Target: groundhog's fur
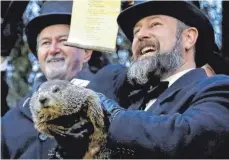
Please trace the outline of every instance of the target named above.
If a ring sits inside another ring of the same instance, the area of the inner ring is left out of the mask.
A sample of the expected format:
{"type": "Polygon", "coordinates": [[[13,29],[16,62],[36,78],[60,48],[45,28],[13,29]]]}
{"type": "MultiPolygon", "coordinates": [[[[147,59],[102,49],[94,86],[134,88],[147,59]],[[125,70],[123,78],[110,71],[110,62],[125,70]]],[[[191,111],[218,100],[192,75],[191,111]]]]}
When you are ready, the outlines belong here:
{"type": "MultiPolygon", "coordinates": [[[[67,81],[61,80],[54,80],[43,83],[39,89],[32,97],[30,103],[30,108],[35,125],[36,129],[46,135],[52,137],[57,134],[63,136],[63,137],[67,135],[73,126],[84,126],[88,123],[92,123],[93,127],[93,133],[86,136],[90,136],[89,140],[90,139],[87,152],[84,154],[83,158],[91,159],[94,158],[108,158],[107,155],[104,157],[101,152],[101,148],[104,148],[106,141],[107,136],[105,127],[103,110],[102,109],[98,98],[95,93],[91,90],[83,87],[76,86],[67,81]],[[67,117],[71,117],[71,120],[67,119],[67,117]]],[[[87,132],[87,128],[83,128],[85,129],[76,134],[76,136],[83,137],[85,136],[85,132],[87,132]]]]}

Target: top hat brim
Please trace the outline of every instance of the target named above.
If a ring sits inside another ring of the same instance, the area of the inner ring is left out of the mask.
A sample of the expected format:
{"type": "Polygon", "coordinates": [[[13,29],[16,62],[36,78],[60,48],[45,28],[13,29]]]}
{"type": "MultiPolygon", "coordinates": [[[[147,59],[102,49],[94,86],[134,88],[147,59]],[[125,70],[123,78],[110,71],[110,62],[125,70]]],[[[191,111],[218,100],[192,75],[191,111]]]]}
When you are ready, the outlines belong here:
{"type": "Polygon", "coordinates": [[[34,54],[36,53],[37,37],[38,35],[45,27],[57,24],[68,24],[70,25],[71,18],[71,14],[67,13],[66,14],[60,13],[55,13],[57,14],[51,13],[53,14],[48,14],[39,16],[30,21],[26,27],[25,32],[26,32],[28,44],[30,49],[34,54]]]}
{"type": "Polygon", "coordinates": [[[205,56],[204,54],[208,54],[214,50],[211,47],[215,45],[214,32],[213,28],[210,22],[207,17],[203,14],[201,10],[194,5],[189,2],[181,1],[146,1],[148,2],[141,3],[130,7],[120,13],[117,19],[119,26],[126,36],[132,43],[133,39],[133,29],[137,22],[142,19],[149,16],[156,15],[164,15],[168,16],[173,17],[181,21],[187,25],[197,28],[199,35],[197,41],[196,48],[197,54],[203,54],[199,55],[197,60],[196,58],[197,66],[203,66],[206,62],[205,56]]]}

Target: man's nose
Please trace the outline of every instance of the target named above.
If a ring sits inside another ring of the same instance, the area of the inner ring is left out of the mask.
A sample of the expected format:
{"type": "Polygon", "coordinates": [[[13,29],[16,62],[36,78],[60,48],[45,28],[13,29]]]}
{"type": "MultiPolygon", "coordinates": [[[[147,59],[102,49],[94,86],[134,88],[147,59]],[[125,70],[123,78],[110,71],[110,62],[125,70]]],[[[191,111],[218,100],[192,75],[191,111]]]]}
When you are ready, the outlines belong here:
{"type": "Polygon", "coordinates": [[[48,52],[50,54],[56,54],[60,52],[60,49],[58,43],[54,42],[50,45],[48,52]]]}
{"type": "Polygon", "coordinates": [[[150,39],[151,38],[151,34],[150,30],[145,28],[141,28],[138,33],[137,36],[138,40],[141,41],[146,39],[150,39]]]}

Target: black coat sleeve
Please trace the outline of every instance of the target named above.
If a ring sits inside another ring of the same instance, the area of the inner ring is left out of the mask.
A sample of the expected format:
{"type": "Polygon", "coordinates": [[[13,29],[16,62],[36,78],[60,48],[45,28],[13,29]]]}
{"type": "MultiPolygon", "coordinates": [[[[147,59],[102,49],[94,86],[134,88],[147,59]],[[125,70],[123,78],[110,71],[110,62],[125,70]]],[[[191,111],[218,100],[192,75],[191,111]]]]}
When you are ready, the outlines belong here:
{"type": "Polygon", "coordinates": [[[211,81],[199,84],[195,87],[199,88],[193,96],[192,102],[188,104],[187,109],[182,113],[175,113],[171,115],[154,115],[153,113],[142,111],[126,111],[118,115],[112,122],[109,129],[109,138],[115,148],[123,148],[124,150],[131,149],[135,151],[136,158],[188,158],[193,158],[197,157],[199,158],[214,157],[218,158],[223,157],[229,157],[228,149],[229,143],[229,85],[228,78],[223,79],[209,80],[211,81]],[[206,83],[209,83],[206,88],[206,83]]]}

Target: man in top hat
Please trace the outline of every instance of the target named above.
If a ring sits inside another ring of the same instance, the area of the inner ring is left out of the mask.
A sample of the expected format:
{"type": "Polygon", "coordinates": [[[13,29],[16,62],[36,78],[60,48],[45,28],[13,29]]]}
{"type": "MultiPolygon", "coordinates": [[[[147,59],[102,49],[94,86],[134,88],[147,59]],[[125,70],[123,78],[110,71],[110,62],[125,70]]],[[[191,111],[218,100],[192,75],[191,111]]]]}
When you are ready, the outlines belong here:
{"type": "Polygon", "coordinates": [[[98,93],[104,110],[107,114],[110,121],[109,132],[109,145],[113,151],[119,155],[117,158],[123,157],[128,158],[229,158],[228,147],[229,149],[229,77],[224,75],[219,75],[208,77],[205,71],[200,67],[207,63],[207,57],[211,54],[213,54],[215,41],[213,28],[206,16],[196,7],[190,3],[185,1],[148,1],[136,5],[129,8],[120,13],[117,20],[120,27],[127,37],[132,43],[133,61],[124,75],[124,85],[120,81],[119,76],[111,78],[111,83],[118,84],[122,93],[129,89],[129,93],[127,96],[129,105],[128,109],[121,108],[115,101],[108,99],[102,94],[98,93]],[[117,83],[112,82],[115,79],[117,83]]]}
{"type": "MultiPolygon", "coordinates": [[[[26,31],[29,47],[33,53],[36,53],[40,64],[41,69],[45,76],[45,79],[50,80],[54,79],[71,80],[74,78],[78,78],[87,80],[91,80],[92,73],[89,71],[87,63],[91,57],[92,51],[66,46],[63,43],[67,40],[69,33],[71,16],[72,6],[72,1],[46,1],[41,8],[41,14],[37,17],[30,21],[26,27],[26,31]]],[[[47,159],[49,150],[56,146],[56,142],[39,133],[34,127],[34,123],[32,121],[31,113],[29,109],[29,103],[30,97],[26,97],[26,99],[22,100],[18,105],[12,109],[3,117],[2,122],[2,158],[18,158],[47,159]]],[[[35,91],[39,85],[34,85],[37,86],[35,91]]],[[[43,82],[44,79],[39,83],[43,82]]]]}

